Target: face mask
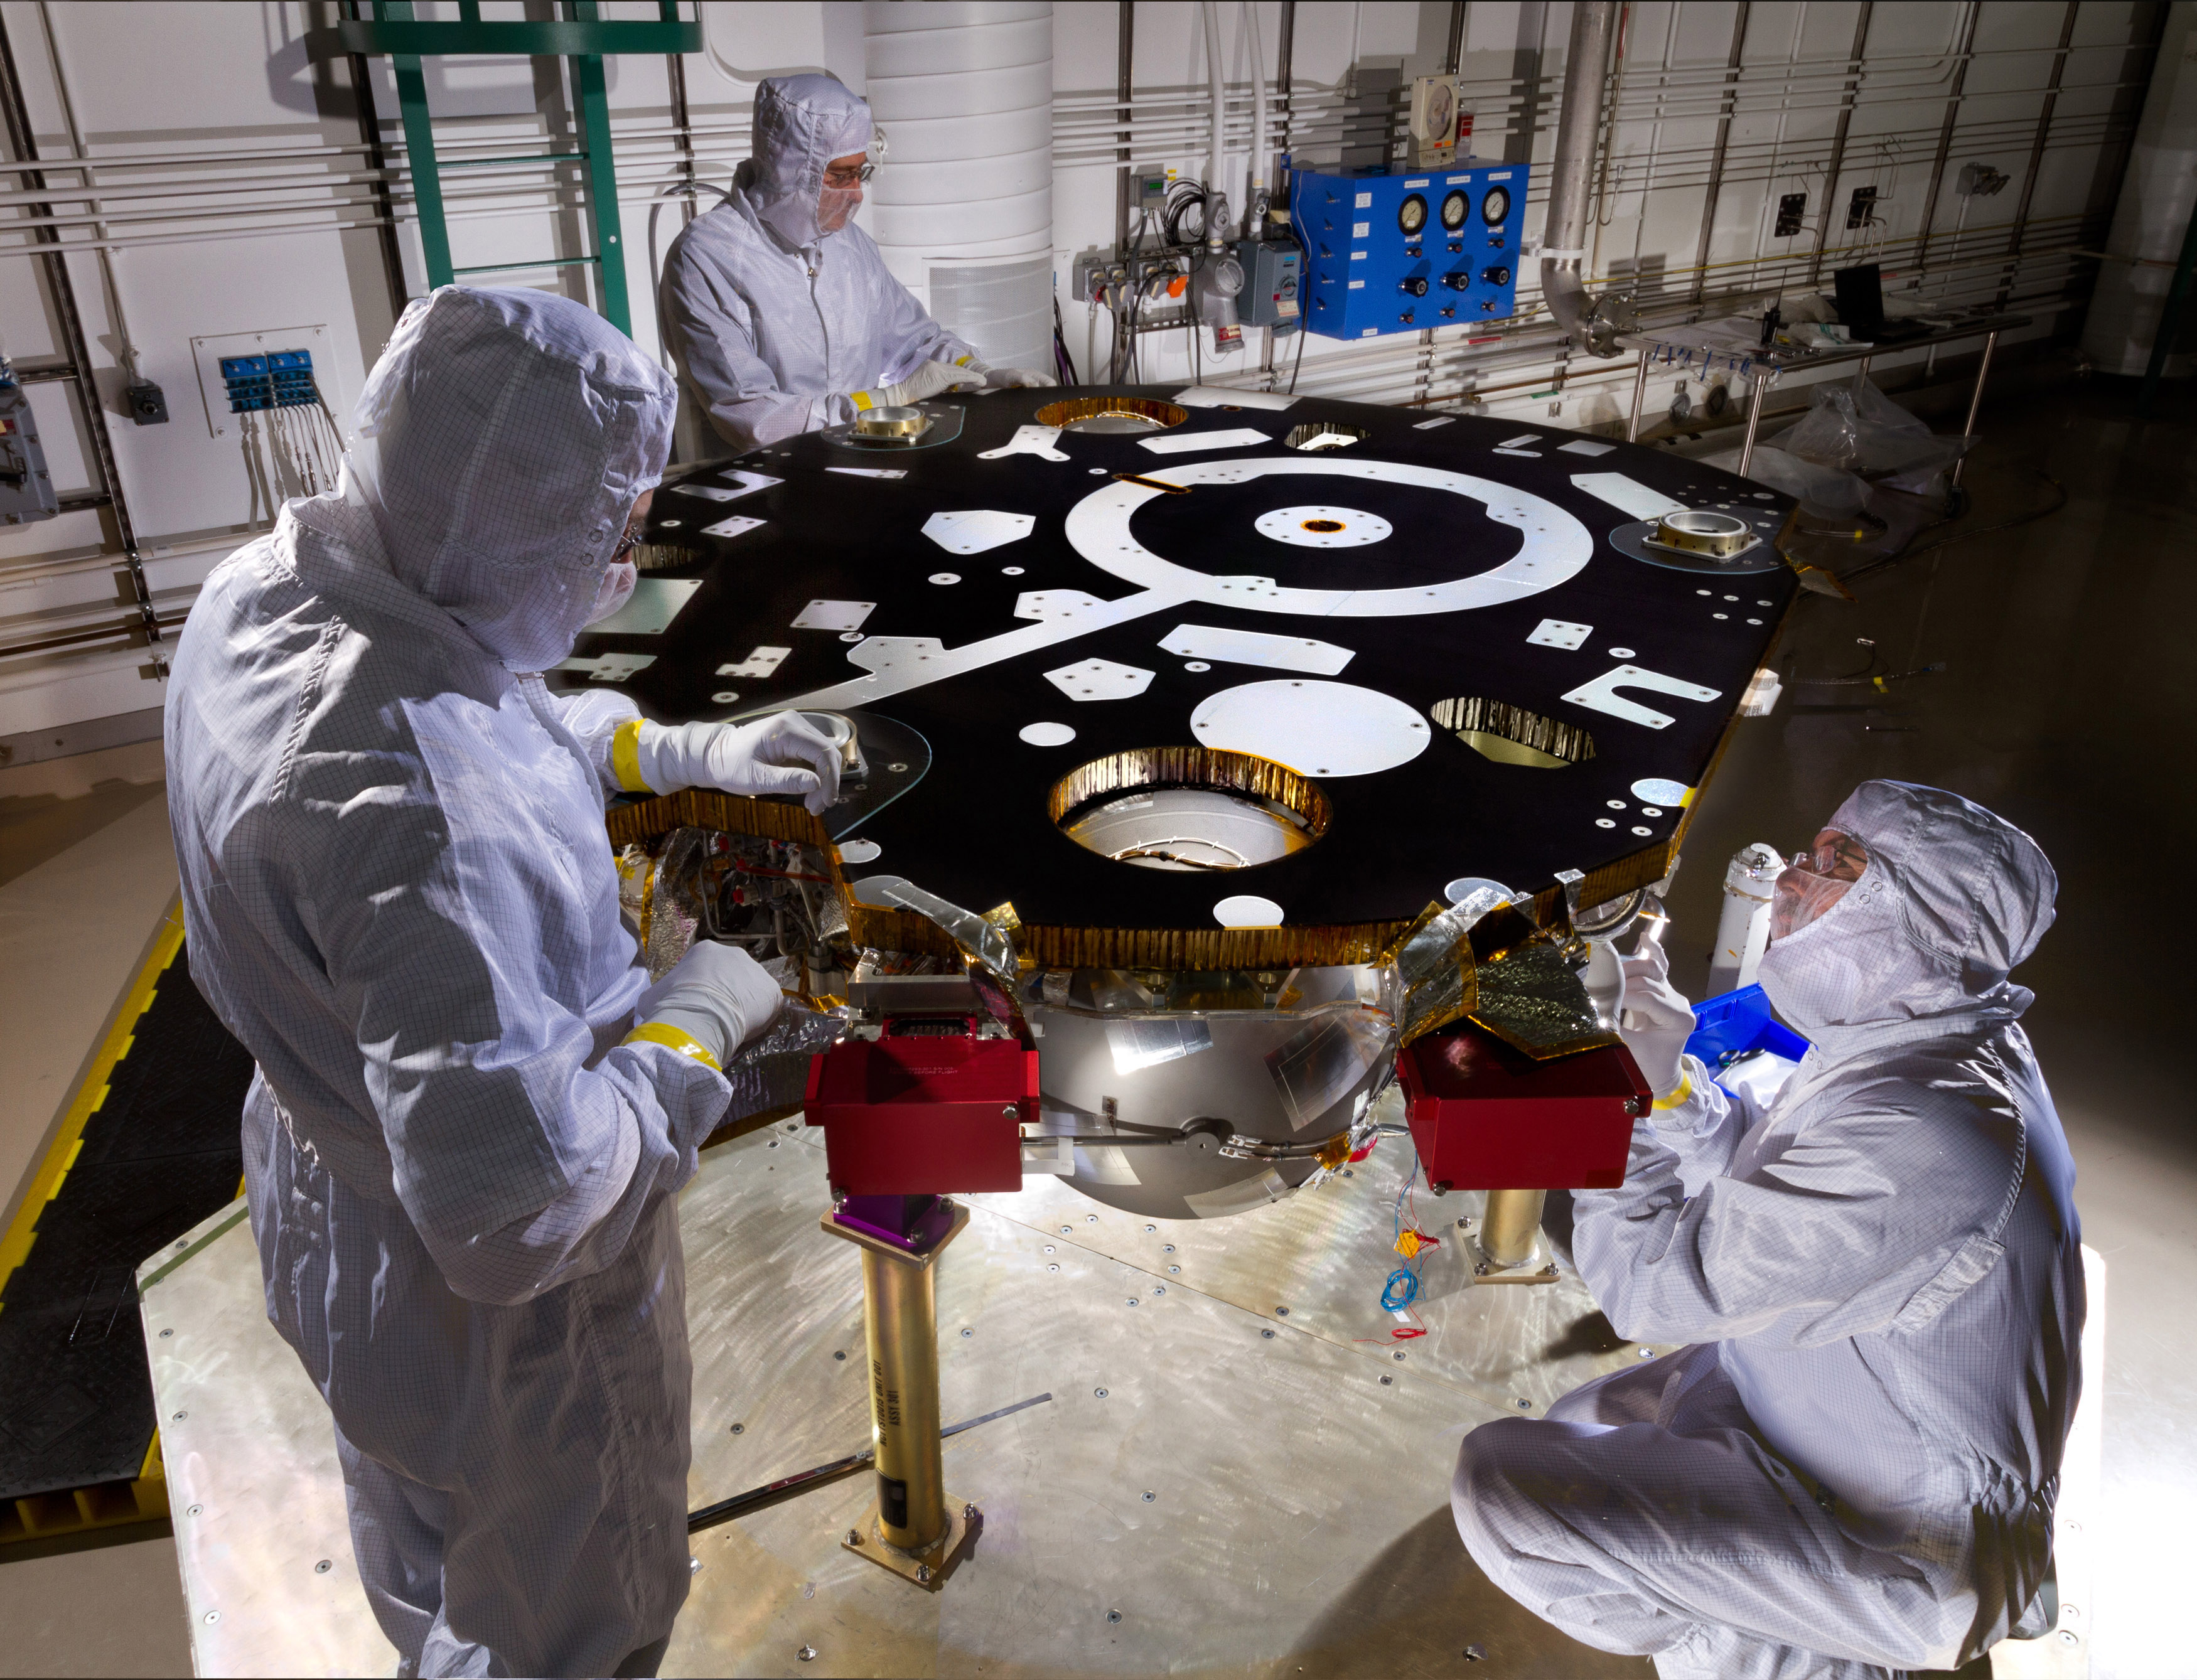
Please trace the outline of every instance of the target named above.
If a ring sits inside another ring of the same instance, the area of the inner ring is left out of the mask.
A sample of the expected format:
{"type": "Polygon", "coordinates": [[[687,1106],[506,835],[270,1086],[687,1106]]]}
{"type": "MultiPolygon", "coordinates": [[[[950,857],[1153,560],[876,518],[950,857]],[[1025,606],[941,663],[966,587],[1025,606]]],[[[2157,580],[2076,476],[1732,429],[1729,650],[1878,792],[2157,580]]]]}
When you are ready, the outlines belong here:
{"type": "Polygon", "coordinates": [[[820,190],[817,210],[817,226],[820,235],[828,235],[843,229],[862,200],[863,194],[860,187],[840,188],[826,184],[820,190]]]}
{"type": "Polygon", "coordinates": [[[1867,868],[1869,851],[1860,840],[1826,829],[1808,852],[1797,853],[1774,883],[1770,930],[1771,942],[1785,940],[1822,917],[1837,904],[1867,868]]]}
{"type": "Polygon", "coordinates": [[[606,571],[600,583],[593,608],[585,623],[590,625],[600,623],[621,609],[634,593],[638,579],[638,567],[630,559],[613,562],[606,571]]]}

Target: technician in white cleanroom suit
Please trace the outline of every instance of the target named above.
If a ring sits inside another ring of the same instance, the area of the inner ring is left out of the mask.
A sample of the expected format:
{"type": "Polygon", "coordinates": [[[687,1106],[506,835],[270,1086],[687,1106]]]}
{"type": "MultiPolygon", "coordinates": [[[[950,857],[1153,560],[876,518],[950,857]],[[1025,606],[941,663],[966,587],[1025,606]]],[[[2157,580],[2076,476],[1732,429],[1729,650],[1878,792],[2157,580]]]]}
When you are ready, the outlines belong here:
{"type": "Polygon", "coordinates": [[[407,309],[368,383],[340,490],[285,506],[275,528],[213,571],[181,638],[166,708],[170,800],[194,978],[259,1064],[243,1115],[247,1190],[270,1315],[333,1411],[357,1556],[373,1609],[409,1672],[547,1675],[651,1672],[690,1582],[684,1519],[691,1377],[674,1196],[729,1098],[719,1066],[779,1010],[779,988],[744,953],[702,944],[651,993],[619,907],[603,806],[620,787],[836,794],[836,759],[822,737],[793,717],[750,727],[643,725],[622,697],[552,695],[540,676],[633,587],[621,556],[665,461],[675,399],[669,377],[598,316],[556,297],[445,287],[407,309]]]}
{"type": "Polygon", "coordinates": [[[1574,1194],[1578,1268],[1621,1335],[1691,1346],[1574,1390],[1539,1421],[1501,1419],[1467,1437],[1453,1481],[1454,1515],[1467,1544],[1491,1579],[1579,1640],[1614,1653],[1652,1654],[1663,1677],[1850,1677],[1960,1666],[2014,1630],[2038,1632],[2062,1446],[2078,1393],[2084,1299],[2071,1159],[2049,1096],[2018,1020],[2032,994],[2007,979],[2051,924],[2056,879],[2029,837],[1962,797],[1932,789],[1875,780],[1860,787],[1779,883],[1761,982],[1773,1005],[1814,1046],[1765,1112],[1723,1092],[1698,1059],[1679,1057],[1693,1017],[1667,982],[1661,949],[1629,961],[1624,1034],[1658,1098],[1635,1136],[1623,1188],[1574,1194]],[[1681,1171],[1704,1186],[1687,1200],[1681,1171]]]}
{"type": "Polygon", "coordinates": [[[970,345],[940,327],[890,271],[872,240],[849,219],[861,202],[874,128],[869,107],[830,75],[809,74],[762,80],[755,101],[752,158],[741,165],[726,201],[695,219],[671,246],[660,285],[659,308],[668,341],[688,385],[717,434],[738,451],[851,420],[865,408],[916,403],[948,390],[1053,385],[1044,373],[984,365],[970,345]]]}

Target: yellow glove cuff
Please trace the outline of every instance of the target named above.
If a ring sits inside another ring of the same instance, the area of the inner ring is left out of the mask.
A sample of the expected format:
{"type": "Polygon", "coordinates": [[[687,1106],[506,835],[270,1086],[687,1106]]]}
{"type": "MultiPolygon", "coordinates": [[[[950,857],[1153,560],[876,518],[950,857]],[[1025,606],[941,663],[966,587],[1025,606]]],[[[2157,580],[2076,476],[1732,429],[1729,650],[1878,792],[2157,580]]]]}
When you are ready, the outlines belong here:
{"type": "Polygon", "coordinates": [[[636,718],[620,725],[615,732],[612,740],[611,762],[613,773],[620,787],[629,792],[646,793],[653,792],[641,776],[638,756],[642,720],[636,718]]]}
{"type": "Polygon", "coordinates": [[[700,1063],[715,1071],[723,1071],[715,1056],[696,1039],[678,1028],[662,1022],[648,1022],[638,1027],[622,1041],[626,1044],[644,1043],[659,1045],[700,1063]]]}
{"type": "Polygon", "coordinates": [[[1682,1069],[1680,1082],[1670,1093],[1655,1098],[1652,1106],[1655,1110],[1662,1111],[1675,1108],[1688,1101],[1691,1094],[1690,1076],[1682,1069]]]}

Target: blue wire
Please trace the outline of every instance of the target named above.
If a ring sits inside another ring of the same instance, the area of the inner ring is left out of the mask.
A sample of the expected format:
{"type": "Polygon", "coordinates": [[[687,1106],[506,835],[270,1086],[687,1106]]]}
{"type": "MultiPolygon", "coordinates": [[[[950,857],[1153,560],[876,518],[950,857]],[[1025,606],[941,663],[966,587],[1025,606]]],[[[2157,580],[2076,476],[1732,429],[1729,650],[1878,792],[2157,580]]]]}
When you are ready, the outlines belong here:
{"type": "MultiPolygon", "coordinates": [[[[1421,1288],[1418,1273],[1407,1265],[1393,1272],[1387,1279],[1380,1299],[1383,1310],[1394,1312],[1406,1308],[1415,1300],[1421,1288]]],[[[1414,1162],[1397,1194],[1392,1219],[1394,1235],[1400,1239],[1402,1233],[1402,1213],[1404,1202],[1420,1171],[1420,1163],[1414,1150],[1414,1162]]]]}

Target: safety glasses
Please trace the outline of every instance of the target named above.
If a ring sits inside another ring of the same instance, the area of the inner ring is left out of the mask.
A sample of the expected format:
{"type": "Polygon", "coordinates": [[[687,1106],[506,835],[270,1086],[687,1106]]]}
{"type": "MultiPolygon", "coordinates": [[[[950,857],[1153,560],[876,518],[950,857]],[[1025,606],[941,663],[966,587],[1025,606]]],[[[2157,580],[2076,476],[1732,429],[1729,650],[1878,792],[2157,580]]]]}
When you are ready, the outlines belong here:
{"type": "Polygon", "coordinates": [[[1819,833],[1810,849],[1795,853],[1789,860],[1789,866],[1822,877],[1851,883],[1858,880],[1868,866],[1870,856],[1864,843],[1837,831],[1827,829],[1819,833]]]}
{"type": "Polygon", "coordinates": [[[1867,847],[1857,838],[1828,828],[1818,834],[1810,849],[1796,852],[1773,886],[1770,936],[1771,941],[1790,936],[1828,912],[1864,875],[1870,860],[1867,847]]]}
{"type": "Polygon", "coordinates": [[[853,169],[828,168],[823,176],[824,185],[840,190],[850,189],[867,182],[874,177],[878,165],[874,161],[867,161],[853,169]]]}

